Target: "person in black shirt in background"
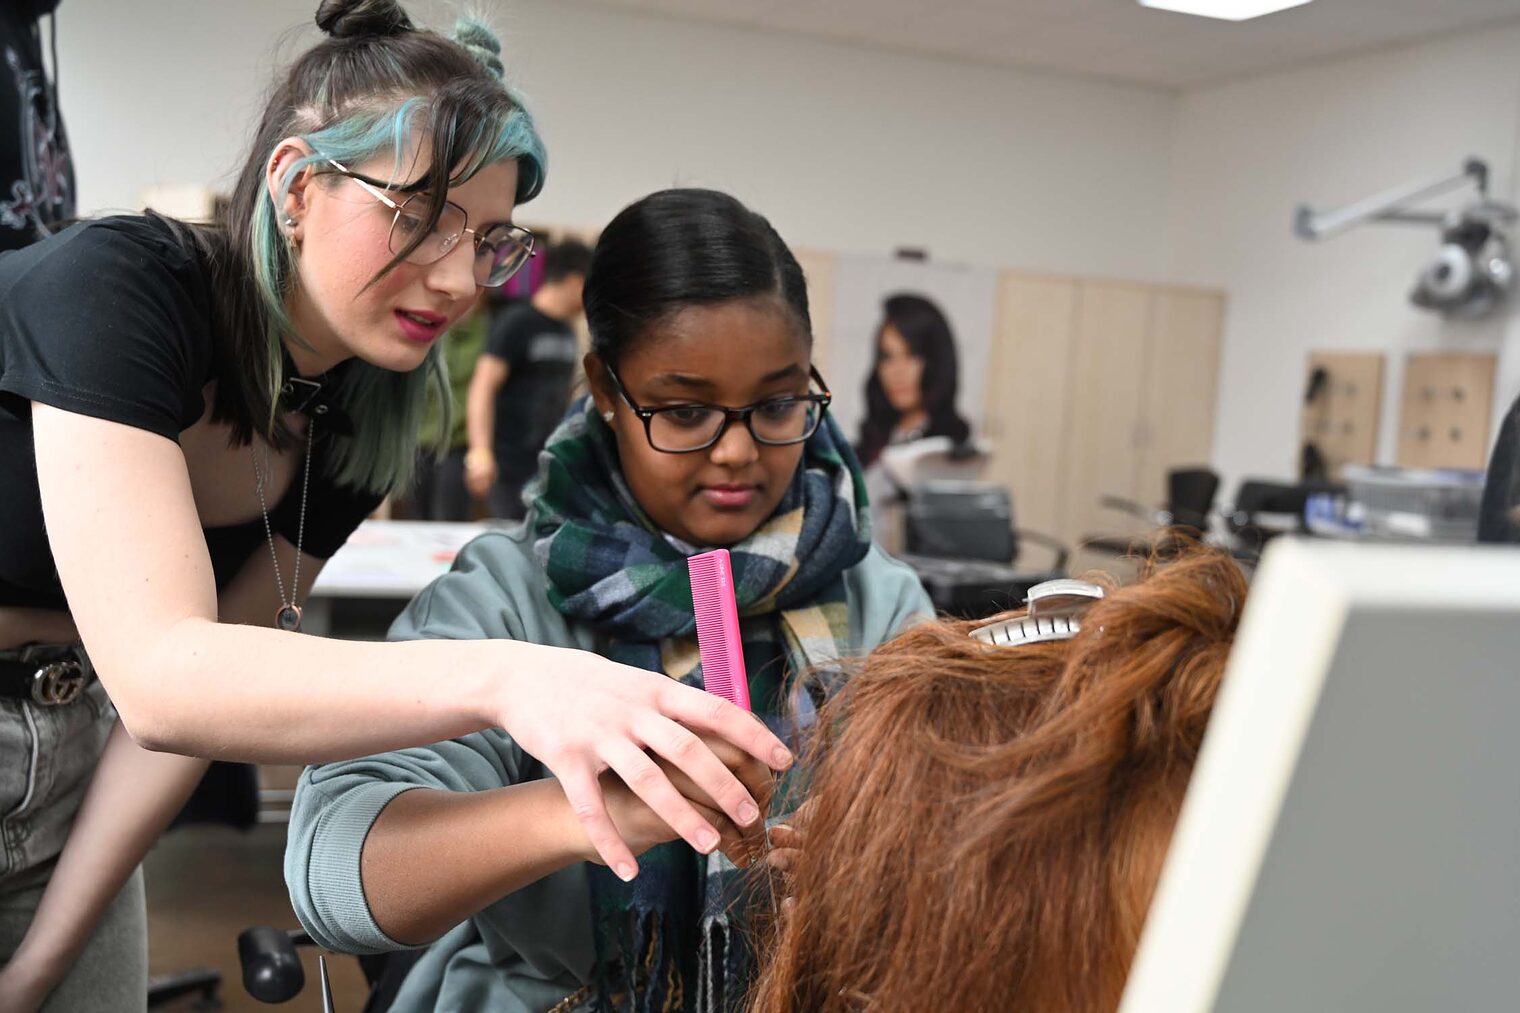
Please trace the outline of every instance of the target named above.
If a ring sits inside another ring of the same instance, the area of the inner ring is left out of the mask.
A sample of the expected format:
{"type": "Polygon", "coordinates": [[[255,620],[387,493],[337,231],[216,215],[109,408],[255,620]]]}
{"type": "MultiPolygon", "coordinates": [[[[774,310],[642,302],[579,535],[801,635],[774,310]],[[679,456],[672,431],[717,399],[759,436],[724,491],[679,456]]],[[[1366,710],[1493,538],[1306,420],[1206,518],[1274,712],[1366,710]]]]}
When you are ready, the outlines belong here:
{"type": "Polygon", "coordinates": [[[546,159],[531,117],[505,83],[500,41],[484,23],[461,18],[451,37],[416,29],[396,0],[321,0],[315,19],[327,38],[302,54],[270,94],[225,212],[208,227],[148,214],[83,222],[20,250],[0,253],[0,962],[0,1010],[81,1013],[142,1008],[146,989],[146,922],[138,863],[206,769],[203,758],[307,764],[430,743],[499,727],[551,769],[595,853],[626,881],[639,867],[608,813],[599,777],[622,777],[690,845],[710,853],[720,836],[683,791],[740,826],[753,825],[755,800],[714,750],[718,738],[780,769],[792,760],[783,743],[742,710],[690,685],[580,651],[505,641],[345,642],[300,633],[300,610],[316,573],[384,494],[402,487],[413,464],[427,383],[443,380],[437,339],[473,305],[479,288],[499,286],[532,254],[532,235],[511,222],[516,206],[541,191],[546,159]]]}
{"type": "Polygon", "coordinates": [[[53,83],[46,80],[39,19],[52,14],[52,30],[56,39],[56,0],[7,0],[0,4],[0,251],[20,248],[45,237],[75,212],[73,171],[57,101],[56,62],[53,83]]]}
{"type": "Polygon", "coordinates": [[[582,291],[591,256],[588,246],[569,239],[547,249],[543,280],[528,302],[503,308],[492,321],[484,352],[477,361],[468,396],[467,421],[469,448],[465,459],[466,483],[473,496],[486,500],[491,516],[515,520],[524,517],[523,487],[536,472],[538,454],[567,409],[580,355],[572,325],[583,312],[582,291]]]}

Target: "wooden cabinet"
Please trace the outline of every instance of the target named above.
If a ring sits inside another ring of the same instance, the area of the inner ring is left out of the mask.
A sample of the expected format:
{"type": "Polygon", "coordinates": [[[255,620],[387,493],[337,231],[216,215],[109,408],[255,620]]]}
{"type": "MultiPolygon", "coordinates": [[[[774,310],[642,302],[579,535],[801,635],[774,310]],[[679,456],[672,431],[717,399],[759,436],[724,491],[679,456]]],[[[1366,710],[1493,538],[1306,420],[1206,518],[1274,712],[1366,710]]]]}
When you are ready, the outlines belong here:
{"type": "MultiPolygon", "coordinates": [[[[1005,272],[1000,279],[998,315],[987,385],[987,436],[996,448],[988,478],[1011,488],[1020,526],[1047,532],[1072,543],[1089,534],[1140,534],[1146,526],[1100,505],[1102,495],[1115,495],[1157,506],[1165,499],[1165,472],[1172,467],[1208,464],[1211,455],[1224,302],[1222,293],[1201,289],[1005,272]]],[[[1074,560],[1077,568],[1101,562],[1088,556],[1074,560]]]]}
{"type": "Polygon", "coordinates": [[[1070,339],[1075,345],[1075,361],[1066,398],[1066,424],[1062,430],[1061,473],[1057,479],[1064,491],[1062,515],[1058,519],[1058,535],[1069,542],[1092,533],[1127,533],[1136,529],[1127,519],[1101,507],[1098,501],[1103,493],[1137,498],[1148,342],[1153,295],[1143,286],[1104,282],[1083,282],[1078,289],[1078,321],[1070,339]]]}
{"type": "Polygon", "coordinates": [[[1173,466],[1210,465],[1216,412],[1216,394],[1225,303],[1223,294],[1211,291],[1170,288],[1153,290],[1145,363],[1146,374],[1139,420],[1138,472],[1136,478],[1137,500],[1158,504],[1166,498],[1165,472],[1173,466]]]}
{"type": "Polygon", "coordinates": [[[1319,351],[1311,353],[1307,361],[1304,388],[1306,396],[1300,414],[1300,445],[1306,455],[1313,448],[1331,481],[1342,481],[1342,468],[1349,464],[1368,465],[1376,461],[1378,430],[1380,422],[1385,355],[1380,352],[1319,351]]]}
{"type": "MultiPolygon", "coordinates": [[[[1057,531],[1064,504],[1064,491],[1059,480],[1064,449],[1061,433],[1067,425],[1067,399],[1077,346],[1071,339],[1077,320],[1078,288],[1067,279],[1009,275],[1000,284],[996,331],[990,348],[984,433],[993,448],[987,479],[1014,489],[1017,524],[1030,529],[1051,532],[1057,531]]],[[[967,396],[975,393],[974,385],[963,383],[967,396]]]]}
{"type": "Polygon", "coordinates": [[[823,376],[833,385],[842,382],[834,373],[832,330],[835,313],[835,294],[837,286],[837,260],[832,254],[813,250],[797,249],[794,254],[806,276],[809,310],[814,338],[813,361],[823,376]]]}
{"type": "Polygon", "coordinates": [[[1418,468],[1450,468],[1483,471],[1487,467],[1489,446],[1488,433],[1498,356],[1487,353],[1428,353],[1409,355],[1405,365],[1398,446],[1397,465],[1418,468]]]}

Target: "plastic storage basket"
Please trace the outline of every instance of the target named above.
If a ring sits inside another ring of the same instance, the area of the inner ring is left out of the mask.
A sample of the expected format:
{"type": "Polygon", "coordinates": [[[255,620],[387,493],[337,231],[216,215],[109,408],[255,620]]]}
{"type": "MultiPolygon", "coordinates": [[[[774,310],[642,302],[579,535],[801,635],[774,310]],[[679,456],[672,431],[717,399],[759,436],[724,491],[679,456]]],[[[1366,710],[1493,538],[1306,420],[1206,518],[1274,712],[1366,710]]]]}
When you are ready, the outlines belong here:
{"type": "Polygon", "coordinates": [[[1346,465],[1341,473],[1348,490],[1347,518],[1372,537],[1449,542],[1470,542],[1475,541],[1485,473],[1479,471],[1433,470],[1346,465]]]}

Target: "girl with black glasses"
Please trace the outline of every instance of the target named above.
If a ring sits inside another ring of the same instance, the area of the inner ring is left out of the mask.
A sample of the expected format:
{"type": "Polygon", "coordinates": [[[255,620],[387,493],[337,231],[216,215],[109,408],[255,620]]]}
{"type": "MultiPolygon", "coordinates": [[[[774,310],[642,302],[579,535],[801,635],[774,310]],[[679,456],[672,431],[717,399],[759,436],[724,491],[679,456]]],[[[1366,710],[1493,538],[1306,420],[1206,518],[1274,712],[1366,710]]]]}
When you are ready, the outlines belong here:
{"type": "MultiPolygon", "coordinates": [[[[410,607],[391,633],[402,638],[512,639],[586,649],[679,683],[702,686],[686,560],[709,546],[730,549],[752,708],[770,727],[789,734],[842,683],[849,658],[867,652],[932,607],[913,573],[872,545],[860,466],[828,409],[828,386],[814,366],[805,278],[796,260],[766,220],[723,193],[670,189],[621,211],[601,234],[584,287],[592,349],[585,361],[591,391],[548,441],[522,526],[479,538],[410,607]]],[[[664,767],[718,827],[695,848],[627,788],[639,778],[604,781],[612,818],[641,858],[642,875],[627,884],[601,868],[564,792],[526,744],[500,729],[306,771],[294,800],[286,872],[294,908],[312,935],[329,948],[366,954],[428,944],[402,983],[393,1009],[726,1009],[741,1001],[753,967],[746,942],[755,906],[737,867],[755,857],[761,838],[754,811],[736,823],[664,761],[629,755],[629,764],[664,767]]],[[[769,793],[769,771],[730,746],[709,740],[763,803],[769,793]]],[[[773,811],[786,811],[785,781],[773,811]]]]}

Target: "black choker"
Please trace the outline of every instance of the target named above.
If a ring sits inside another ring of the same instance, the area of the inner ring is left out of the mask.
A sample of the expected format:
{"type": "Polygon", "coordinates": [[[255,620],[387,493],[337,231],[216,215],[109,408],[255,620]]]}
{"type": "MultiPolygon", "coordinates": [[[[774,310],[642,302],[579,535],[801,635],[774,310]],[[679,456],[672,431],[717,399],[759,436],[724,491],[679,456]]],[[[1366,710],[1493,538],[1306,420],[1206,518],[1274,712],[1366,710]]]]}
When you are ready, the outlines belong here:
{"type": "Polygon", "coordinates": [[[289,372],[280,389],[279,406],[282,411],[304,414],[310,419],[321,417],[325,429],[346,436],[353,436],[354,430],[351,418],[335,404],[331,396],[335,385],[332,377],[326,376],[321,380],[306,379],[289,372]]]}

